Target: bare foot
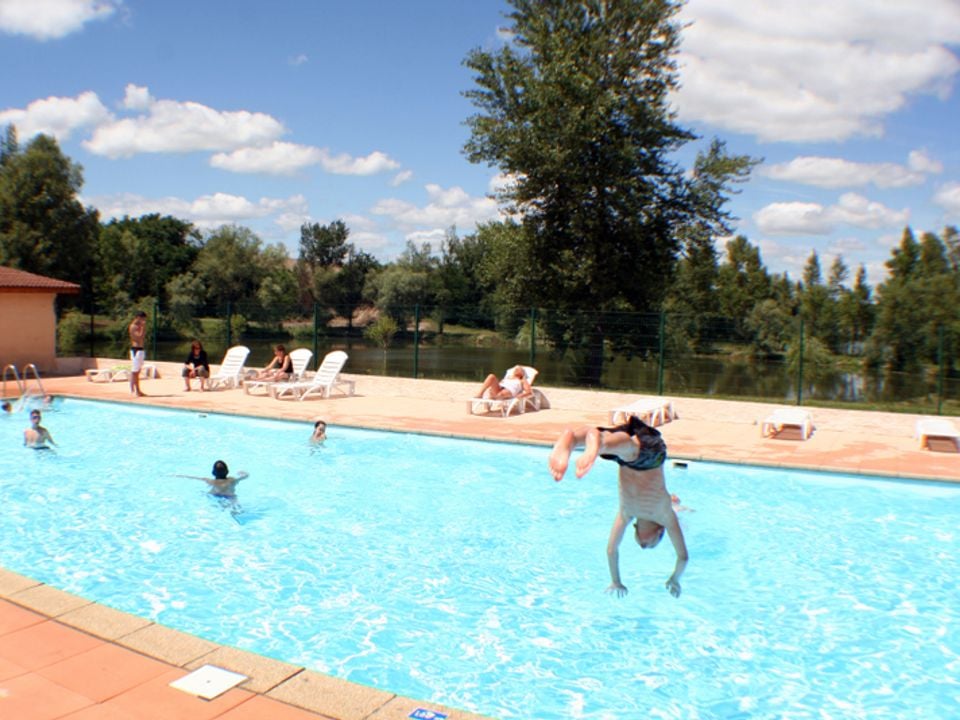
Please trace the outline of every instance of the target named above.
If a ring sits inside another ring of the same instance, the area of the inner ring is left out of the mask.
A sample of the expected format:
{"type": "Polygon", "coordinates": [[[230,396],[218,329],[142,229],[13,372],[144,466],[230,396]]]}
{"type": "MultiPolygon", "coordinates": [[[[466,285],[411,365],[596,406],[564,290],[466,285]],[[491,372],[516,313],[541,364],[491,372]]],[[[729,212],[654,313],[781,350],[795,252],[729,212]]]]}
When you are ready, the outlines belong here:
{"type": "Polygon", "coordinates": [[[548,463],[549,468],[554,479],[559,482],[563,477],[567,469],[569,463],[569,459],[574,443],[573,433],[566,429],[554,446],[549,458],[548,463]]]}
{"type": "Polygon", "coordinates": [[[186,386],[184,391],[186,392],[190,392],[191,390],[192,389],[188,386],[186,386]]]}

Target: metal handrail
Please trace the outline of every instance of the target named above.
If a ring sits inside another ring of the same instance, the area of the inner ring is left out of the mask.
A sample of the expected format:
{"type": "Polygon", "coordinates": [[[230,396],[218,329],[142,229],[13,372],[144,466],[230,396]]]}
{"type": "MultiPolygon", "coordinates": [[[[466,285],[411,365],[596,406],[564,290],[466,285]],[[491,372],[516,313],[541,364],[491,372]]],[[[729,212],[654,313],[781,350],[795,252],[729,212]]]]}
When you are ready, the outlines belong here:
{"type": "Polygon", "coordinates": [[[26,394],[29,371],[32,369],[35,380],[40,392],[40,397],[45,397],[46,395],[40,376],[39,371],[34,363],[29,363],[24,367],[23,376],[23,387],[22,392],[26,394]]]}
{"type": "Polygon", "coordinates": [[[7,384],[8,371],[12,371],[18,390],[18,396],[24,394],[24,385],[17,370],[16,366],[12,364],[8,364],[3,368],[2,383],[2,391],[0,391],[0,396],[6,398],[7,396],[6,384],[7,384]]]}

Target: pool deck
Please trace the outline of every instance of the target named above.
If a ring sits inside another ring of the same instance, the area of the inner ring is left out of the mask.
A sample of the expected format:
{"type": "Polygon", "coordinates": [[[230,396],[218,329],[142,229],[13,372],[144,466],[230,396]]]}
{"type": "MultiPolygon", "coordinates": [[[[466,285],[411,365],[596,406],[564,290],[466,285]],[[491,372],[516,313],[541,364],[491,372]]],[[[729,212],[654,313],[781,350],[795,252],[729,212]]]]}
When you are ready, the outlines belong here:
{"type": "MultiPolygon", "coordinates": [[[[0,717],[21,720],[310,720],[403,720],[420,708],[447,715],[450,720],[482,720],[482,716],[363,686],[195,637],[97,604],[0,568],[0,717]],[[169,683],[208,663],[249,676],[247,681],[210,701],[170,688],[169,683]]],[[[126,382],[90,382],[83,376],[44,378],[43,385],[49,394],[304,421],[304,437],[311,433],[309,422],[320,417],[330,423],[328,442],[336,442],[337,426],[367,427],[549,445],[565,426],[609,424],[609,411],[635,401],[637,394],[541,387],[551,407],[510,417],[469,415],[467,407],[477,384],[345,375],[356,382],[356,395],[300,401],[246,394],[242,389],[184,393],[176,364],[157,363],[162,378],[141,381],[147,398],[131,399],[126,382]]],[[[913,431],[918,415],[811,408],[815,432],[805,441],[792,426],[775,437],[762,437],[761,427],[776,405],[675,397],[676,418],[660,427],[674,459],[717,461],[954,482],[960,482],[960,452],[952,439],[932,439],[929,449],[921,449],[913,431]]],[[[56,437],[55,415],[44,422],[56,437]]],[[[544,449],[544,481],[551,481],[547,469],[544,449]]]]}

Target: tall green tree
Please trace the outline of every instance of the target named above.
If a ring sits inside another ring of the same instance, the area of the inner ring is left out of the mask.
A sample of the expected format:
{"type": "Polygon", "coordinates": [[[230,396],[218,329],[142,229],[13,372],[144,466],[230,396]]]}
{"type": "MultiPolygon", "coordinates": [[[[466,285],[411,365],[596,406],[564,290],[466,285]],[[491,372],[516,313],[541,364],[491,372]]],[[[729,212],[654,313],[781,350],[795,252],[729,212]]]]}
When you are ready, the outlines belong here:
{"type": "MultiPolygon", "coordinates": [[[[642,350],[649,340],[642,332],[627,332],[614,338],[605,338],[611,315],[625,311],[659,311],[669,285],[680,244],[679,229],[695,221],[720,229],[726,225],[721,206],[702,204],[674,154],[695,135],[675,122],[668,95],[677,87],[675,58],[681,35],[676,16],[681,2],[667,0],[510,0],[511,42],[497,52],[477,49],[468,54],[464,64],[475,73],[476,88],[465,93],[478,111],[466,121],[472,133],[464,149],[471,162],[493,164],[512,179],[500,196],[519,215],[525,231],[519,237],[529,245],[522,264],[501,267],[501,274],[522,277],[534,302],[553,310],[545,325],[555,345],[584,355],[585,382],[600,381],[605,339],[629,352],[642,350]]],[[[724,183],[733,165],[718,176],[724,183]]],[[[721,163],[713,163],[712,172],[720,172],[721,163]]]]}
{"type": "Polygon", "coordinates": [[[227,303],[254,302],[265,272],[260,260],[262,241],[249,229],[241,226],[225,225],[212,232],[206,239],[194,263],[194,272],[206,289],[208,302],[222,306],[227,303]]]}
{"type": "Polygon", "coordinates": [[[307,308],[318,302],[333,305],[331,296],[337,272],[349,254],[351,246],[348,242],[350,230],[343,221],[338,219],[326,225],[315,223],[306,223],[301,226],[301,234],[297,264],[297,275],[300,288],[301,301],[307,308]]]}
{"type": "Polygon", "coordinates": [[[157,297],[162,307],[167,308],[170,300],[167,288],[171,280],[189,271],[199,252],[201,235],[191,223],[171,216],[149,214],[136,218],[113,219],[101,227],[97,251],[96,292],[97,301],[105,310],[125,314],[128,304],[146,296],[157,297]]]}
{"type": "Polygon", "coordinates": [[[55,139],[45,135],[36,135],[22,150],[17,142],[15,132],[8,128],[0,157],[0,264],[81,284],[88,296],[91,284],[92,260],[99,226],[97,210],[84,208],[77,197],[83,183],[82,168],[64,155],[55,139]]]}
{"type": "Polygon", "coordinates": [[[924,330],[927,308],[922,305],[920,281],[920,247],[909,227],[903,233],[900,245],[892,250],[892,256],[885,263],[889,271],[889,277],[877,287],[876,323],[870,341],[869,360],[893,371],[912,371],[920,367],[924,344],[924,330]]]}
{"type": "Polygon", "coordinates": [[[752,340],[752,332],[745,323],[753,309],[772,296],[772,282],[767,270],[763,264],[759,249],[751,244],[745,236],[739,235],[726,243],[727,255],[718,272],[718,286],[719,306],[722,314],[733,319],[740,339],[747,341],[752,340]]]}
{"type": "Polygon", "coordinates": [[[418,305],[421,309],[435,306],[439,288],[438,259],[433,253],[430,243],[425,243],[418,247],[413,243],[408,241],[406,249],[396,261],[370,276],[368,283],[368,291],[372,296],[378,309],[396,320],[400,327],[405,328],[414,316],[418,305]]]}

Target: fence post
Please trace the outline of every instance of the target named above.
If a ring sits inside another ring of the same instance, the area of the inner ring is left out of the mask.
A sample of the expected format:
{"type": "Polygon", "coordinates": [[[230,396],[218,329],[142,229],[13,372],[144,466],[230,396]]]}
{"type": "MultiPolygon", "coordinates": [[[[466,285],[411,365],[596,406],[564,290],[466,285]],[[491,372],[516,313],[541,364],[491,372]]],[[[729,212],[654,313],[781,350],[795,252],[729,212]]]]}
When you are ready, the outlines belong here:
{"type": "Polygon", "coordinates": [[[227,301],[226,310],[226,344],[228,348],[233,346],[232,337],[232,305],[231,301],[227,301]]]}
{"type": "Polygon", "coordinates": [[[414,348],[413,376],[415,379],[419,377],[419,372],[418,368],[419,362],[420,315],[420,305],[416,303],[415,308],[414,348]]]}
{"type": "Polygon", "coordinates": [[[664,388],[664,369],[665,347],[665,312],[661,309],[659,321],[659,335],[658,342],[659,346],[658,359],[658,394],[663,396],[664,388]]]}
{"type": "Polygon", "coordinates": [[[802,317],[800,320],[799,337],[799,355],[797,381],[797,405],[802,405],[803,366],[804,350],[804,321],[802,317]]]}
{"type": "Polygon", "coordinates": [[[530,308],[530,347],[529,356],[530,358],[529,363],[531,367],[536,367],[536,308],[530,308]]]}
{"type": "Polygon", "coordinates": [[[937,394],[938,398],[937,409],[937,415],[942,415],[943,393],[944,369],[944,326],[940,325],[938,329],[938,371],[937,394]]]}
{"type": "Polygon", "coordinates": [[[157,360],[157,341],[158,331],[159,301],[155,301],[153,307],[153,320],[152,327],[151,350],[151,358],[155,363],[157,360]]]}
{"type": "Polygon", "coordinates": [[[91,307],[90,316],[90,327],[89,331],[90,341],[90,357],[94,359],[95,355],[95,316],[92,308],[91,307]]]}
{"type": "Polygon", "coordinates": [[[318,341],[319,319],[319,307],[316,301],[313,304],[314,313],[313,314],[313,334],[312,355],[314,366],[316,369],[318,360],[318,341]]]}

